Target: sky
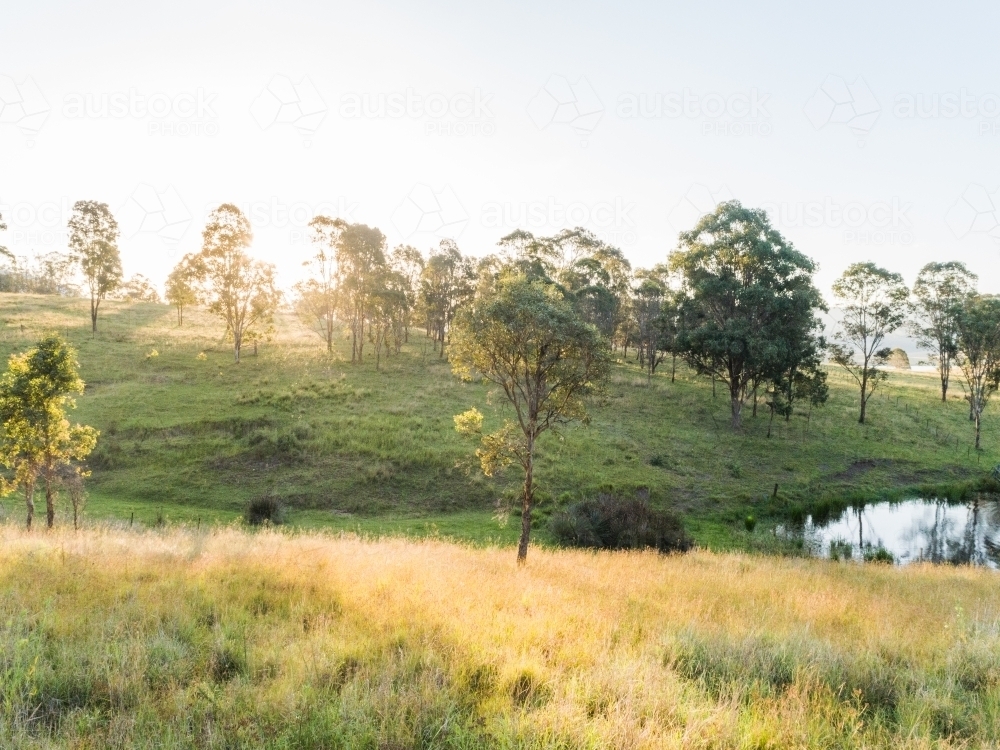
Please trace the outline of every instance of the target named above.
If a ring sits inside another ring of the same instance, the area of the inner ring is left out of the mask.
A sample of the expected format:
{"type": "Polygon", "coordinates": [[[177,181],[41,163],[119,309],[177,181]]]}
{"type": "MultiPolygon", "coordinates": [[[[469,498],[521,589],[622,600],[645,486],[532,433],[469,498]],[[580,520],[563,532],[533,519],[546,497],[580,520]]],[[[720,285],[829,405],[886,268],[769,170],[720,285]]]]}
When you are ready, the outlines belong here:
{"type": "Polygon", "coordinates": [[[143,273],[159,286],[182,254],[198,250],[207,213],[223,201],[242,206],[254,226],[253,255],[276,265],[284,287],[301,277],[309,251],[307,221],[320,213],[380,227],[392,247],[406,242],[426,252],[448,236],[467,254],[487,255],[500,237],[519,227],[543,235],[581,224],[622,249],[635,267],[664,262],[682,232],[719,201],[732,198],[768,211],[776,228],[819,265],[817,284],[829,300],[831,282],[853,261],[871,260],[913,281],[923,263],[959,259],[980,275],[981,290],[1000,293],[1000,77],[995,56],[1000,3],[558,2],[210,2],[34,2],[0,8],[0,211],[8,227],[0,242],[24,257],[65,248],[65,224],[76,199],[108,202],[122,227],[121,250],[126,274],[143,273]]]}

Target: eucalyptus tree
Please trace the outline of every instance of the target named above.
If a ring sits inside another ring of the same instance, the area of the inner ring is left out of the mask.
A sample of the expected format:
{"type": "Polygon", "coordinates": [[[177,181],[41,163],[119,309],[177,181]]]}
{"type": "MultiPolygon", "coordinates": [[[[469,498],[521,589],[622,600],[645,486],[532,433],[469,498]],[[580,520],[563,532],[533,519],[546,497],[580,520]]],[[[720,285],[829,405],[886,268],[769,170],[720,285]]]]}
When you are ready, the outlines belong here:
{"type": "Polygon", "coordinates": [[[992,395],[997,389],[1000,378],[1000,299],[992,296],[969,296],[963,303],[956,318],[957,362],[962,371],[969,395],[975,428],[975,449],[980,450],[980,443],[982,415],[992,395]]]}
{"type": "Polygon", "coordinates": [[[901,276],[886,270],[869,261],[850,265],[833,285],[834,296],[842,303],[842,316],[836,342],[830,345],[832,360],[848,372],[860,389],[860,408],[859,423],[865,424],[868,401],[878,387],[888,379],[888,374],[881,367],[887,362],[891,349],[882,345],[886,336],[902,326],[907,317],[909,292],[901,276]]]}
{"type": "Polygon", "coordinates": [[[425,259],[419,250],[409,245],[400,245],[393,249],[390,258],[390,264],[393,270],[400,275],[404,282],[406,298],[406,314],[403,331],[404,342],[408,341],[409,328],[420,304],[419,295],[421,275],[425,266],[425,259]]]}
{"type": "Polygon", "coordinates": [[[195,305],[198,301],[198,292],[196,274],[194,264],[194,255],[186,254],[170,273],[165,281],[165,293],[166,301],[176,309],[178,326],[183,327],[183,317],[185,308],[195,305]]]}
{"type": "Polygon", "coordinates": [[[919,272],[913,288],[915,319],[912,326],[918,345],[931,351],[938,368],[941,384],[941,399],[946,402],[951,367],[957,352],[958,320],[965,303],[975,292],[978,277],[961,262],[953,261],[944,263],[936,262],[928,263],[919,272]]]}
{"type": "Polygon", "coordinates": [[[735,430],[741,428],[742,406],[754,387],[786,369],[794,349],[789,339],[810,326],[823,302],[811,279],[817,266],[771,226],[764,210],[745,208],[737,200],[719,204],[715,211],[702,217],[692,230],[679,234],[680,248],[670,256],[670,267],[680,278],[678,351],[694,370],[728,386],[732,425],[735,430]]]}
{"type": "Polygon", "coordinates": [[[632,291],[631,307],[633,324],[633,334],[637,348],[639,364],[646,370],[648,379],[652,377],[658,366],[672,350],[676,332],[676,295],[670,284],[669,269],[666,265],[660,264],[651,269],[640,269],[635,273],[636,285],[632,291]]]}
{"type": "Polygon", "coordinates": [[[102,301],[115,291],[121,283],[123,272],[118,246],[119,230],[117,222],[107,204],[95,201],[78,201],[74,204],[72,214],[68,222],[68,242],[71,253],[79,265],[89,290],[92,333],[96,334],[99,307],[102,301]]]}
{"type": "Polygon", "coordinates": [[[339,308],[345,314],[350,326],[352,345],[352,362],[358,363],[362,361],[367,326],[370,318],[372,301],[387,265],[386,250],[386,238],[379,229],[363,224],[344,224],[336,243],[336,255],[339,308]]]}
{"type": "Polygon", "coordinates": [[[205,290],[209,311],[222,319],[226,324],[226,335],[232,338],[235,363],[240,363],[241,350],[245,341],[257,342],[267,337],[273,326],[273,318],[281,299],[281,292],[276,288],[274,267],[252,258],[247,251],[252,244],[253,235],[250,223],[241,210],[233,204],[222,204],[211,212],[202,234],[203,242],[201,251],[192,261],[194,272],[205,290]]]}
{"type": "Polygon", "coordinates": [[[454,240],[445,239],[440,242],[438,251],[430,254],[422,270],[420,284],[420,297],[422,309],[427,317],[428,328],[432,332],[436,346],[443,358],[446,336],[459,308],[470,299],[475,290],[476,270],[471,259],[463,256],[454,240]]]}
{"type": "MultiPolygon", "coordinates": [[[[0,254],[10,260],[14,260],[15,256],[4,246],[0,244],[0,254]]],[[[0,213],[0,231],[7,231],[7,226],[3,219],[2,213],[0,213]]]]}
{"type": "Polygon", "coordinates": [[[149,279],[141,274],[135,274],[120,285],[113,295],[115,299],[131,302],[149,302],[159,304],[161,300],[158,292],[149,279]]]}
{"type": "Polygon", "coordinates": [[[296,309],[300,315],[316,326],[319,333],[325,341],[328,353],[332,353],[336,323],[339,286],[337,260],[338,247],[347,224],[342,220],[321,215],[313,218],[309,223],[312,244],[315,249],[314,255],[302,263],[310,272],[309,278],[296,284],[295,289],[297,294],[296,309]]]}
{"type": "Polygon", "coordinates": [[[506,419],[499,431],[482,435],[483,415],[475,408],[455,417],[457,431],[482,438],[477,455],[487,477],[516,462],[525,474],[521,499],[521,531],[517,556],[519,564],[526,560],[535,498],[535,459],[539,437],[549,430],[567,422],[587,419],[584,397],[605,379],[610,365],[607,343],[595,328],[581,319],[568,298],[555,286],[517,273],[500,277],[495,284],[482,288],[472,302],[458,313],[452,338],[451,359],[453,370],[465,379],[478,375],[497,386],[514,412],[514,419],[506,419]]]}

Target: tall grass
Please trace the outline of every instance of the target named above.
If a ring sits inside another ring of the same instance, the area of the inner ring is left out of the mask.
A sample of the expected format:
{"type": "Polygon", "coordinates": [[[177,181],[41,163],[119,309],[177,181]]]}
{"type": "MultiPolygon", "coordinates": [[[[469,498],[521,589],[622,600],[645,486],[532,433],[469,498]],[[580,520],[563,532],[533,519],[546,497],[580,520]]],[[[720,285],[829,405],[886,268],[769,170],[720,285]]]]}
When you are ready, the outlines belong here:
{"type": "Polygon", "coordinates": [[[536,748],[990,747],[1000,735],[1000,593],[995,573],[963,568],[861,566],[853,563],[693,553],[683,556],[533,550],[522,570],[507,549],[465,547],[440,541],[366,540],[352,536],[182,529],[136,532],[111,527],[29,534],[6,524],[0,530],[0,747],[149,748],[523,747],[536,748]]]}

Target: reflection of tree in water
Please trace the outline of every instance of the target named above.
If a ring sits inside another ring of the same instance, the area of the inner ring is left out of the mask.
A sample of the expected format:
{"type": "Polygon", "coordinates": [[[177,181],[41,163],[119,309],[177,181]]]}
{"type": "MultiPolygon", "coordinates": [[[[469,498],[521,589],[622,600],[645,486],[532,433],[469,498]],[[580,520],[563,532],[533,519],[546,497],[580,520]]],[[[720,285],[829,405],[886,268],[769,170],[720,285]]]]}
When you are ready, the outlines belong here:
{"type": "Polygon", "coordinates": [[[977,496],[965,506],[966,512],[964,523],[955,518],[956,514],[947,512],[956,507],[944,501],[935,501],[932,521],[928,524],[921,515],[916,517],[912,529],[903,535],[914,558],[941,563],[985,565],[1000,568],[1000,503],[996,500],[988,500],[977,496]]]}

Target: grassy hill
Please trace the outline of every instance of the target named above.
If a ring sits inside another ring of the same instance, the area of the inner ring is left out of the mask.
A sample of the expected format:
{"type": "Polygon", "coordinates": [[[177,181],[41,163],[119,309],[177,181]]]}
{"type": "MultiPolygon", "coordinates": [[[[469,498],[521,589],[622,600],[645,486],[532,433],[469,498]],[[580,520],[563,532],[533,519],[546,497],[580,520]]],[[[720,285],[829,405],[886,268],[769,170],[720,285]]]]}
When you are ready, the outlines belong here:
{"type": "Polygon", "coordinates": [[[635,748],[993,748],[1000,733],[1000,593],[994,571],[917,565],[904,568],[773,557],[697,552],[682,556],[534,550],[520,569],[511,550],[398,539],[376,541],[317,534],[243,533],[234,529],[145,531],[95,529],[28,534],[8,524],[0,526],[0,659],[0,746],[30,748],[635,748]]]}
{"type": "MultiPolygon", "coordinates": [[[[0,356],[26,349],[46,331],[58,330],[77,346],[86,388],[74,417],[102,431],[91,465],[89,516],[206,523],[236,519],[251,498],[272,494],[288,506],[288,521],[295,525],[423,535],[441,533],[478,541],[514,539],[514,528],[502,529],[490,519],[497,496],[516,491],[517,475],[490,481],[479,474],[470,445],[454,432],[452,416],[477,404],[495,424],[502,416],[501,403],[483,385],[458,382],[419,329],[411,331],[410,343],[375,371],[374,360],[351,366],[346,338],[330,358],[319,339],[290,314],[280,316],[276,338],[236,366],[217,320],[193,310],[178,329],[172,308],[150,304],[104,303],[98,337],[90,337],[86,300],[4,294],[0,296],[0,356]]],[[[1000,459],[1000,423],[988,409],[981,457],[968,450],[973,434],[959,386],[947,404],[940,403],[934,374],[893,373],[889,388],[872,400],[869,425],[857,425],[857,394],[842,372],[831,371],[831,397],[827,406],[775,423],[768,439],[766,407],[737,435],[729,430],[726,394],[713,398],[711,383],[680,368],[672,384],[668,361],[650,382],[632,361],[616,364],[606,396],[591,405],[592,424],[546,436],[541,445],[542,516],[563,504],[609,489],[625,494],[648,490],[652,503],[680,511],[697,540],[716,547],[765,545],[766,530],[749,535],[740,526],[748,512],[766,520],[792,517],[845,500],[921,491],[942,492],[974,479],[1000,459]]],[[[5,515],[18,520],[22,513],[17,496],[3,500],[5,515]]]]}

